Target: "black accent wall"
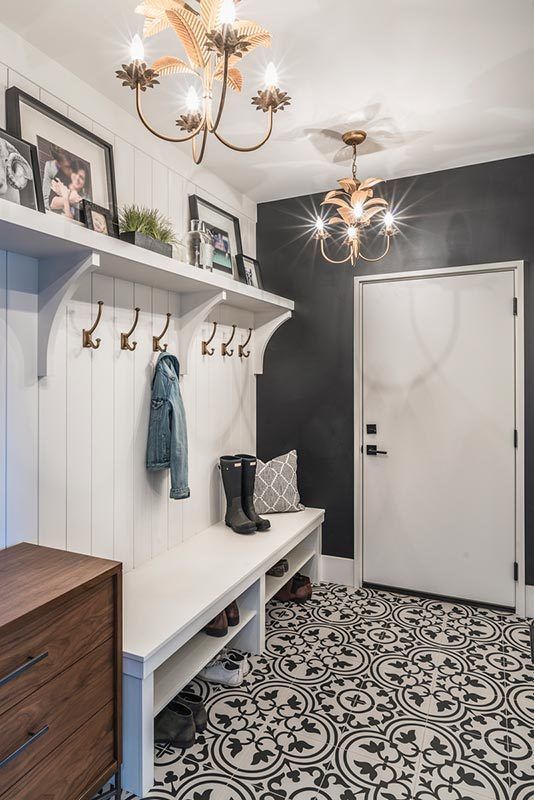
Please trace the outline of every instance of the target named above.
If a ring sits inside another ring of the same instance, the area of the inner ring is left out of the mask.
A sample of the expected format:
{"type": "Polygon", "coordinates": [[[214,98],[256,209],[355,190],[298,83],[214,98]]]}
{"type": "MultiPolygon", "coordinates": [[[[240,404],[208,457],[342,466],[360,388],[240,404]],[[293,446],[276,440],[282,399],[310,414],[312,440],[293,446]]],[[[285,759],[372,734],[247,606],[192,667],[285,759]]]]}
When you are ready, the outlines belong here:
{"type": "MultiPolygon", "coordinates": [[[[326,555],[353,557],[354,456],[353,433],[353,321],[354,267],[325,263],[309,233],[324,193],[261,204],[258,210],[258,253],[266,289],[296,300],[295,318],[281,327],[270,342],[266,355],[264,375],[258,378],[258,454],[263,460],[296,448],[299,455],[299,486],[304,504],[327,508],[323,548],[326,555]]],[[[534,263],[534,156],[526,156],[389,181],[383,192],[408,219],[387,257],[375,264],[357,263],[358,272],[368,274],[517,260],[534,263]]],[[[526,515],[527,583],[534,584],[534,285],[527,262],[525,285],[526,393],[526,515]]]]}

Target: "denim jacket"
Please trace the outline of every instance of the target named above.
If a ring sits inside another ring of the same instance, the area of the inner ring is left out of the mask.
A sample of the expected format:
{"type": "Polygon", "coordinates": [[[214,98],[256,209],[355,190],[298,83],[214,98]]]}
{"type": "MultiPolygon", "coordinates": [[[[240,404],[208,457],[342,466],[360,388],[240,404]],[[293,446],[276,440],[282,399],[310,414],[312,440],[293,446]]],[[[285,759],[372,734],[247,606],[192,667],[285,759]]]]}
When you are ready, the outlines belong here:
{"type": "Polygon", "coordinates": [[[149,470],[171,469],[171,484],[170,497],[174,499],[183,499],[191,496],[188,484],[188,456],[187,433],[185,412],[179,386],[179,363],[177,357],[163,352],[159,357],[153,378],[146,465],[149,470]]]}

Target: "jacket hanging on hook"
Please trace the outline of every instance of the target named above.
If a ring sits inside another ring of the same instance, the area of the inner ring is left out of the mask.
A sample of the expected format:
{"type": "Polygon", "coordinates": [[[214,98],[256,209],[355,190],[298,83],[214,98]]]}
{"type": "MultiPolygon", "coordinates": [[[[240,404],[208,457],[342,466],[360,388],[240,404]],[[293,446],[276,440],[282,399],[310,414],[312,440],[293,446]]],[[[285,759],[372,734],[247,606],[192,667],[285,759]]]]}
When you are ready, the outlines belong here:
{"type": "Polygon", "coordinates": [[[186,416],[179,385],[179,363],[176,356],[165,353],[160,353],[156,366],[152,384],[152,389],[146,463],[147,469],[152,471],[170,469],[171,477],[170,498],[175,499],[183,499],[190,496],[188,481],[188,454],[186,416]]]}

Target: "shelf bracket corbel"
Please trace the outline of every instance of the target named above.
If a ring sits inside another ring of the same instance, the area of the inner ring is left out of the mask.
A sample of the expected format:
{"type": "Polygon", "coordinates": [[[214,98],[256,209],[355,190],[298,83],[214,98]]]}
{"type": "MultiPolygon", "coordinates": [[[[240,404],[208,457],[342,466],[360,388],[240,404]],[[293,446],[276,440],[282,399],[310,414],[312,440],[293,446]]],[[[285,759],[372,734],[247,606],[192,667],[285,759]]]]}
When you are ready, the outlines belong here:
{"type": "Polygon", "coordinates": [[[188,374],[189,363],[196,333],[200,325],[205,322],[212,310],[227,299],[226,291],[219,290],[217,291],[202,291],[182,294],[181,302],[179,346],[178,348],[181,374],[188,374]]]}
{"type": "Polygon", "coordinates": [[[38,349],[38,377],[45,377],[50,374],[52,370],[56,339],[62,316],[61,312],[65,310],[68,303],[72,298],[80,280],[84,275],[97,269],[100,265],[100,255],[95,252],[89,252],[86,256],[73,258],[72,256],[50,257],[39,261],[38,349]]]}
{"type": "Polygon", "coordinates": [[[253,366],[255,375],[259,375],[263,374],[263,368],[265,353],[270,339],[279,328],[292,317],[292,311],[279,309],[265,312],[260,312],[255,315],[255,322],[253,356],[253,366]]]}

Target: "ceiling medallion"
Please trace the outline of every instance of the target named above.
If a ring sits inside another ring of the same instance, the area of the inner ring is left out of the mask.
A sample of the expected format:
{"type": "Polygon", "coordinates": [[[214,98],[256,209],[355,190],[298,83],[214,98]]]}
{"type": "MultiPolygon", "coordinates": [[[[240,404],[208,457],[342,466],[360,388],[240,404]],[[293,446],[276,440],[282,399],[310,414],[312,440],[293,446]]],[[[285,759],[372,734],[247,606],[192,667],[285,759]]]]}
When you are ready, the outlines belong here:
{"type": "Polygon", "coordinates": [[[115,72],[123,85],[135,91],[137,112],[141,121],[150,132],[162,140],[172,142],[192,142],[193,158],[196,164],[200,164],[204,156],[208,134],[213,134],[222,144],[237,152],[252,152],[263,146],[270,138],[273,128],[273,115],[290,104],[291,98],[277,86],[278,81],[275,66],[271,63],[267,68],[264,89],[259,89],[257,95],[252,98],[252,105],[268,115],[267,132],[259,143],[249,147],[237,146],[226,140],[218,131],[224,109],[228,87],[237,92],[242,92],[244,78],[238,66],[244,57],[259,46],[270,47],[272,35],[264,28],[254,22],[236,19],[236,0],[199,0],[197,11],[183,0],[147,0],[136,8],[136,12],[144,16],[144,39],[153,36],[168,28],[172,29],[183,46],[188,61],[169,55],[158,58],[149,68],[144,60],[144,45],[137,33],[131,43],[131,62],[115,72]],[[141,108],[141,93],[159,84],[159,78],[179,74],[192,75],[202,83],[201,97],[192,84],[187,95],[187,112],[178,117],[176,124],[185,136],[173,137],[157,132],[146,119],[141,108]],[[222,83],[220,96],[215,111],[213,107],[214,80],[222,83]]]}
{"type": "Polygon", "coordinates": [[[322,255],[328,262],[337,264],[349,262],[354,266],[359,258],[368,261],[380,261],[389,251],[392,236],[397,232],[389,205],[385,199],[374,196],[374,187],[385,180],[380,178],[369,178],[360,182],[357,177],[357,147],[365,141],[367,135],[365,131],[353,130],[342,135],[343,143],[353,148],[352,177],[339,180],[340,189],[333,190],[327,193],[321,205],[331,205],[336,207],[335,215],[325,220],[319,216],[316,221],[315,238],[320,241],[322,255]],[[382,233],[386,238],[385,251],[378,257],[367,257],[361,252],[362,238],[372,222],[378,219],[383,223],[382,233]],[[325,241],[332,237],[325,225],[343,226],[343,242],[348,251],[347,257],[337,260],[331,258],[326,254],[325,241]]]}

